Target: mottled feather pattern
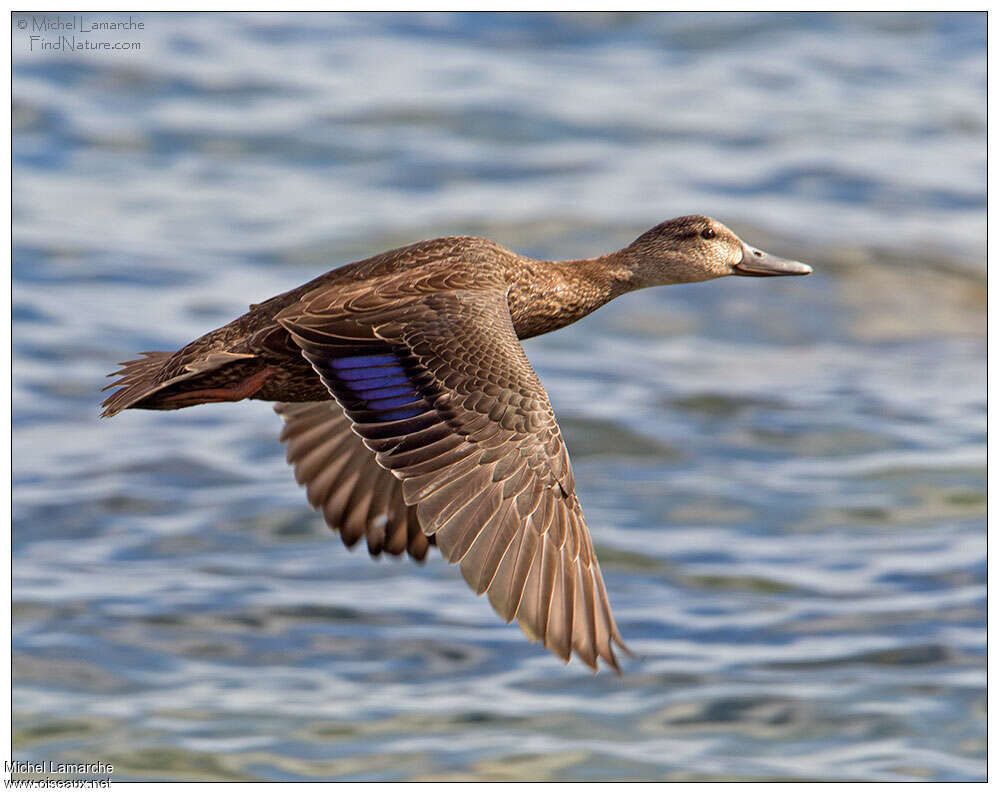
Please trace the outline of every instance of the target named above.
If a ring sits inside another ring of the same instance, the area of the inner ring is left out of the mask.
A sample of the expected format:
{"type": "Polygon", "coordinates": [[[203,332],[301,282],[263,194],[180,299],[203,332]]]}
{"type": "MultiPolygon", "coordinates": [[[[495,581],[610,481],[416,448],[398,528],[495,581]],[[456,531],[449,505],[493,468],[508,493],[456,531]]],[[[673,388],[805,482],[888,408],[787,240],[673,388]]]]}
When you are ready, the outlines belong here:
{"type": "Polygon", "coordinates": [[[575,262],[544,262],[521,256],[493,242],[471,237],[448,237],[420,242],[335,269],[297,288],[254,305],[248,313],[171,354],[126,365],[119,390],[105,402],[109,414],[128,408],[168,409],[209,399],[245,398],[272,400],[283,419],[287,456],[311,503],[349,547],[365,537],[370,553],[404,553],[421,560],[434,542],[507,622],[516,619],[525,632],[567,661],[573,653],[594,669],[600,659],[618,670],[615,647],[623,648],[576,495],[568,454],[547,396],[517,340],[565,327],[625,290],[630,261],[625,254],[575,262]]]}
{"type": "Polygon", "coordinates": [[[491,241],[470,237],[448,237],[416,243],[335,269],[295,289],[254,305],[241,317],[172,353],[154,353],[127,363],[105,404],[107,416],[128,408],[164,410],[204,403],[254,399],[273,400],[284,419],[287,455],[312,504],[349,547],[365,537],[370,553],[408,554],[420,560],[435,542],[477,593],[486,593],[496,611],[566,661],[574,654],[595,669],[599,659],[619,671],[615,648],[623,648],[578,500],[568,454],[547,395],[519,341],[567,326],[627,291],[662,284],[701,281],[728,275],[803,275],[812,271],[807,265],[762,254],[712,219],[697,215],[667,220],[619,251],[598,258],[574,261],[542,261],[520,256],[491,241]]]}
{"type": "Polygon", "coordinates": [[[595,666],[598,658],[619,670],[614,646],[624,647],[614,622],[575,492],[567,454],[546,393],[522,350],[511,321],[504,290],[433,293],[390,308],[343,316],[328,312],[279,317],[383,467],[400,477],[406,503],[415,506],[422,531],[433,536],[447,561],[459,564],[467,581],[478,592],[487,592],[494,607],[505,620],[517,619],[524,631],[567,661],[573,651],[588,665],[595,666]],[[394,414],[402,405],[379,405],[356,388],[379,369],[384,380],[404,375],[414,390],[407,392],[406,415],[394,414]]]}

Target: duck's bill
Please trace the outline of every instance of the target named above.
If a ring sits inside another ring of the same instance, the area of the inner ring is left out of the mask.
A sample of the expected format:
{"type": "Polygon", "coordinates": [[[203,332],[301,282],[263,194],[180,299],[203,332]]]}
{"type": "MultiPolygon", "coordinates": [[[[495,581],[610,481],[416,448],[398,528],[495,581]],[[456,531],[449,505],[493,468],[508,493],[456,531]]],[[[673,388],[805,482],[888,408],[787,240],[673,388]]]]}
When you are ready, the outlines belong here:
{"type": "Polygon", "coordinates": [[[742,261],[734,266],[734,275],[758,277],[805,275],[812,273],[812,268],[808,265],[797,261],[780,258],[756,249],[744,247],[742,261]]]}

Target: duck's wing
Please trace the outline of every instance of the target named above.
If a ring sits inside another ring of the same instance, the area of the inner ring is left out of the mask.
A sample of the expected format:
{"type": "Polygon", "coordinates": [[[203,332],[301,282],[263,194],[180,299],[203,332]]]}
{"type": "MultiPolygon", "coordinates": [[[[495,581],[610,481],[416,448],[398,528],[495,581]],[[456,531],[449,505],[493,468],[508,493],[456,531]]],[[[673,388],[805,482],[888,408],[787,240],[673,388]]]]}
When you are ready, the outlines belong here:
{"type": "Polygon", "coordinates": [[[352,548],[363,536],[372,556],[384,552],[395,555],[407,552],[416,560],[423,561],[432,542],[420,529],[415,508],[404,503],[402,482],[378,464],[359,436],[351,430],[350,422],[339,404],[331,400],[322,402],[276,403],[275,410],[286,421],[280,439],[286,443],[286,458],[293,466],[297,482],[306,487],[307,498],[312,507],[321,511],[327,524],[339,533],[345,545],[352,548]]]}
{"type": "Polygon", "coordinates": [[[504,290],[414,294],[389,307],[358,301],[350,307],[279,315],[278,320],[292,335],[379,464],[400,479],[406,504],[415,506],[422,532],[433,536],[447,561],[460,564],[464,578],[479,593],[486,592],[494,608],[507,622],[516,617],[524,632],[567,662],[573,652],[595,669],[598,657],[619,671],[614,645],[626,650],[614,621],[599,568],[576,495],[567,451],[546,393],[516,337],[504,290]]]}

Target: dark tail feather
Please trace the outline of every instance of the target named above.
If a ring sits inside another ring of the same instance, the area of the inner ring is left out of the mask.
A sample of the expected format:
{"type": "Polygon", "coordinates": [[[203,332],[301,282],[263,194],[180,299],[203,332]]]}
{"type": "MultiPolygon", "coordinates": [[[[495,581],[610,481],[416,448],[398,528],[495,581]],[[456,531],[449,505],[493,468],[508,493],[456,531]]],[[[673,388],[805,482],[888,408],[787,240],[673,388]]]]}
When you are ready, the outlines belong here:
{"type": "Polygon", "coordinates": [[[102,417],[110,417],[131,406],[158,389],[163,385],[161,376],[164,363],[175,354],[170,351],[151,351],[142,353],[145,358],[122,362],[123,368],[107,377],[121,376],[118,380],[103,388],[106,390],[118,387],[118,391],[110,395],[102,404],[104,409],[102,417]]]}

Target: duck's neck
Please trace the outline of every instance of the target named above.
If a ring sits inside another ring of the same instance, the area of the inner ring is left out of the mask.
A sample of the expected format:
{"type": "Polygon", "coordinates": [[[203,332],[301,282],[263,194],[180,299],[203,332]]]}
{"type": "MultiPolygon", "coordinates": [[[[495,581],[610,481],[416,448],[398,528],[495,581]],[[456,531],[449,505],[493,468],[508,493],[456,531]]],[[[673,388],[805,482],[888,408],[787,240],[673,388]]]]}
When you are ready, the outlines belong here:
{"type": "Polygon", "coordinates": [[[568,325],[584,317],[614,298],[634,288],[632,281],[633,271],[630,259],[626,251],[617,252],[592,259],[557,261],[522,260],[514,275],[508,299],[515,328],[521,339],[539,335],[568,325]]]}

